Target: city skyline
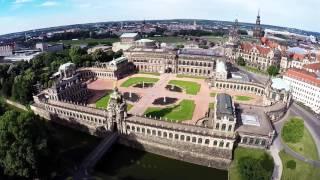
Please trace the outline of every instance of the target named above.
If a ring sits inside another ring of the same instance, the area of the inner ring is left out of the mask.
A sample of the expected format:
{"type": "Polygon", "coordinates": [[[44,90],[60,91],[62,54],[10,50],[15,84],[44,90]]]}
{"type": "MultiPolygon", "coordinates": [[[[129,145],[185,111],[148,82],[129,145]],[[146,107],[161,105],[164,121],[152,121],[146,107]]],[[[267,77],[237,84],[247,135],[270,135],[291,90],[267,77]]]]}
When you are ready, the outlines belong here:
{"type": "Polygon", "coordinates": [[[318,12],[312,11],[313,7],[319,6],[320,2],[313,0],[308,0],[303,4],[297,6],[298,0],[290,1],[286,0],[279,2],[274,0],[266,2],[259,0],[227,0],[222,2],[218,1],[200,0],[195,3],[190,0],[161,0],[137,0],[133,1],[123,0],[117,1],[111,0],[107,2],[100,0],[87,1],[83,0],[4,0],[0,0],[0,34],[4,34],[28,30],[65,25],[88,23],[109,21],[163,19],[198,19],[219,20],[232,21],[237,18],[242,22],[254,23],[259,8],[262,16],[262,24],[281,26],[320,32],[320,25],[313,22],[318,12]]]}

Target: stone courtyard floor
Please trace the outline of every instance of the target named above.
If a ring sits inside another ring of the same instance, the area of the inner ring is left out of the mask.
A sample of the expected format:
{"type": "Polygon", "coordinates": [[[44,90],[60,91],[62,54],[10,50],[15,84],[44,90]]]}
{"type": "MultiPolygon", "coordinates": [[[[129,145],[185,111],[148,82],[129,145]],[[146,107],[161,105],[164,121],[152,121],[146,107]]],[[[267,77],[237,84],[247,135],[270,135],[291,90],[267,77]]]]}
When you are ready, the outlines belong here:
{"type": "Polygon", "coordinates": [[[253,97],[253,99],[249,101],[240,102],[240,103],[251,104],[255,104],[262,105],[262,98],[258,96],[251,94],[247,94],[242,92],[236,93],[232,91],[228,91],[216,89],[210,89],[207,83],[203,79],[187,78],[177,78],[175,74],[162,74],[159,76],[144,74],[136,74],[117,81],[111,80],[107,80],[99,79],[88,84],[88,88],[93,92],[94,92],[94,96],[89,100],[90,106],[94,106],[94,103],[100,98],[105,95],[108,90],[112,90],[116,86],[118,87],[119,91],[123,93],[128,92],[139,94],[140,98],[139,102],[131,103],[134,106],[130,109],[129,113],[142,116],[149,107],[167,107],[165,106],[157,106],[152,104],[155,99],[163,97],[178,98],[177,102],[174,104],[178,104],[184,99],[193,100],[195,104],[195,108],[192,119],[182,122],[185,123],[195,124],[199,119],[204,118],[209,107],[209,103],[214,103],[216,97],[211,97],[210,94],[212,92],[216,93],[220,93],[224,92],[234,96],[240,95],[253,97]],[[197,82],[201,85],[200,91],[196,95],[192,95],[188,94],[179,92],[170,91],[165,88],[169,83],[170,80],[177,80],[197,82]],[[159,81],[155,83],[152,87],[146,88],[125,87],[121,87],[121,84],[132,77],[146,77],[159,78],[159,81]]]}

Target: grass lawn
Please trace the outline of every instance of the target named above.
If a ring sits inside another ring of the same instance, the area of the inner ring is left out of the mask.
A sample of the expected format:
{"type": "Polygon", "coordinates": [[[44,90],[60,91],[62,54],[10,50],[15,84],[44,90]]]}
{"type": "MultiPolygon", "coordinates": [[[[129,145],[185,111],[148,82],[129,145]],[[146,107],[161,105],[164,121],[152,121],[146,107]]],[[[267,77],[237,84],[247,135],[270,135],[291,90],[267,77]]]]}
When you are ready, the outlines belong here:
{"type": "Polygon", "coordinates": [[[211,94],[210,92],[210,97],[216,97],[216,93],[212,92],[211,94]]]}
{"type": "Polygon", "coordinates": [[[145,74],[149,75],[160,76],[160,73],[150,72],[140,72],[137,74],[145,74]]]}
{"type": "Polygon", "coordinates": [[[311,165],[297,159],[288,154],[283,151],[282,150],[279,154],[282,161],[283,166],[282,177],[281,179],[284,180],[318,180],[320,176],[320,168],[316,168],[311,165]],[[291,162],[295,162],[295,167],[288,167],[288,164],[291,162]]]}
{"type": "Polygon", "coordinates": [[[121,84],[121,87],[129,87],[134,85],[137,84],[145,82],[146,83],[155,83],[160,79],[156,78],[140,77],[132,77],[121,84]]]}
{"type": "Polygon", "coordinates": [[[201,36],[201,38],[205,38],[212,42],[218,43],[219,42],[226,42],[227,41],[227,37],[215,36],[201,36]]]}
{"type": "Polygon", "coordinates": [[[267,154],[265,150],[257,149],[252,149],[240,147],[237,147],[234,152],[234,160],[233,160],[229,170],[229,175],[231,180],[241,180],[241,176],[237,166],[238,163],[241,158],[250,157],[261,160],[261,164],[265,170],[266,169],[270,174],[272,174],[274,165],[272,157],[271,158],[269,154],[267,154]]]}
{"type": "Polygon", "coordinates": [[[183,43],[188,41],[180,37],[172,36],[164,36],[162,37],[150,37],[147,39],[151,39],[153,40],[162,42],[167,43],[183,43]]]}
{"type": "Polygon", "coordinates": [[[195,109],[195,105],[194,101],[190,100],[183,100],[177,105],[176,105],[169,107],[164,108],[154,107],[149,107],[144,114],[148,116],[150,116],[160,118],[160,117],[165,119],[166,118],[169,120],[181,121],[188,120],[192,119],[194,110],[195,109]]]}
{"type": "Polygon", "coordinates": [[[111,38],[99,39],[95,39],[87,38],[87,39],[71,40],[62,40],[55,42],[58,43],[63,43],[67,45],[77,45],[82,44],[95,43],[104,44],[113,43],[119,41],[119,39],[117,38],[111,38]]]}
{"type": "Polygon", "coordinates": [[[302,139],[297,143],[291,143],[285,142],[291,149],[305,157],[311,159],[315,160],[319,160],[318,154],[317,152],[317,148],[313,139],[307,128],[304,128],[304,133],[302,139]]]}
{"type": "Polygon", "coordinates": [[[108,94],[99,99],[96,103],[96,108],[107,108],[109,101],[110,97],[110,93],[108,93],[108,94]]]}
{"type": "Polygon", "coordinates": [[[171,85],[175,85],[184,89],[185,89],[187,94],[196,95],[200,90],[201,85],[195,82],[187,81],[174,80],[170,80],[169,83],[171,85]]]}
{"type": "Polygon", "coordinates": [[[248,71],[255,73],[266,75],[268,75],[268,73],[262,70],[260,70],[256,68],[248,66],[244,66],[244,68],[248,71]]]}
{"type": "Polygon", "coordinates": [[[241,101],[248,101],[254,98],[247,96],[236,96],[236,100],[241,101]]]}
{"type": "Polygon", "coordinates": [[[128,104],[127,102],[127,111],[128,111],[134,106],[132,104],[128,104]]]}
{"type": "Polygon", "coordinates": [[[175,76],[178,78],[188,78],[201,79],[206,79],[206,77],[201,76],[197,76],[187,75],[179,74],[175,76]]]}

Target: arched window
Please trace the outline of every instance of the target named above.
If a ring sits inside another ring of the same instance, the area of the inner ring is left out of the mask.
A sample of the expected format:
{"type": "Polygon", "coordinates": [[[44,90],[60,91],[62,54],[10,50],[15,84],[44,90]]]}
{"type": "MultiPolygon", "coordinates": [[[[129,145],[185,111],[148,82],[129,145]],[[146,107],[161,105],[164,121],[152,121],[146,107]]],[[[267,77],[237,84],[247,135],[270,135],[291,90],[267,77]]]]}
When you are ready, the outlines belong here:
{"type": "Polygon", "coordinates": [[[225,142],[221,141],[220,140],[219,147],[223,147],[224,143],[225,142]]]}
{"type": "Polygon", "coordinates": [[[182,135],[180,136],[180,140],[184,141],[185,137],[186,136],[182,135]]]}
{"type": "Polygon", "coordinates": [[[196,143],[196,137],[193,137],[192,140],[192,142],[196,143]]]}
{"type": "Polygon", "coordinates": [[[169,133],[169,138],[173,138],[173,134],[171,133],[169,133]]]}
{"type": "Polygon", "coordinates": [[[206,143],[208,145],[210,142],[209,138],[208,140],[207,138],[205,141],[205,145],[206,143]]]}
{"type": "Polygon", "coordinates": [[[164,132],[163,135],[166,139],[167,136],[167,132],[164,132]]]}
{"type": "Polygon", "coordinates": [[[199,138],[198,140],[198,144],[201,144],[202,142],[202,138],[199,138]]]}
{"type": "Polygon", "coordinates": [[[232,129],[232,125],[229,125],[228,127],[228,131],[231,131],[232,129]]]}
{"type": "Polygon", "coordinates": [[[214,140],[213,145],[216,146],[217,144],[217,140],[214,140]]]}
{"type": "Polygon", "coordinates": [[[222,124],[222,130],[223,132],[226,128],[226,124],[222,124]]]}
{"type": "Polygon", "coordinates": [[[216,123],[216,129],[219,129],[219,123],[216,123]]]}
{"type": "Polygon", "coordinates": [[[161,136],[162,133],[160,132],[162,131],[158,131],[158,136],[161,136]]]}
{"type": "Polygon", "coordinates": [[[187,142],[191,141],[190,140],[190,136],[187,136],[186,139],[187,142]]]}

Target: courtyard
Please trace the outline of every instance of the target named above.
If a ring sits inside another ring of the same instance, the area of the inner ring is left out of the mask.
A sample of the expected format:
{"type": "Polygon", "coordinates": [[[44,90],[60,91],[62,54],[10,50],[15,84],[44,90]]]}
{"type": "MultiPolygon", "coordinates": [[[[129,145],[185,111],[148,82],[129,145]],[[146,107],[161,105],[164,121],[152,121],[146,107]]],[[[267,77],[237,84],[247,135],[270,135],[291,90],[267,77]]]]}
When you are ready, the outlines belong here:
{"type": "MultiPolygon", "coordinates": [[[[97,108],[106,108],[108,104],[109,94],[116,85],[121,93],[123,93],[128,105],[128,112],[135,115],[144,116],[170,121],[194,124],[200,119],[204,118],[209,108],[213,108],[215,103],[215,96],[217,93],[226,92],[214,88],[210,89],[205,79],[199,78],[177,76],[176,74],[158,74],[138,73],[117,81],[113,80],[98,79],[92,82],[88,83],[88,88],[94,95],[89,101],[89,106],[97,108]]],[[[234,97],[235,101],[237,101],[237,96],[246,97],[245,103],[252,104],[258,104],[262,102],[261,97],[252,94],[231,92],[234,97]]],[[[238,102],[243,102],[242,99],[238,102]]]]}

